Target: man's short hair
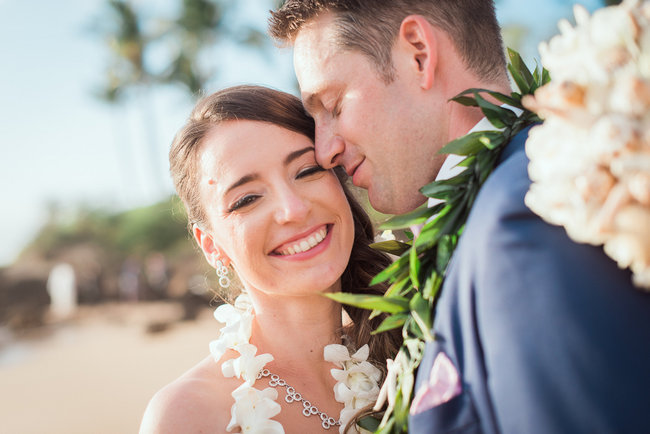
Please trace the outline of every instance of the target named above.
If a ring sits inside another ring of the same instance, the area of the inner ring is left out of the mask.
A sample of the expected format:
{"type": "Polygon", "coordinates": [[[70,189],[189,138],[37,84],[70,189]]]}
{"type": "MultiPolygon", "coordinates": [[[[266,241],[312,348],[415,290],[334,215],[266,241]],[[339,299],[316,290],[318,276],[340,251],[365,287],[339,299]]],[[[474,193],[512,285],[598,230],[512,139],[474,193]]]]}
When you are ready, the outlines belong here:
{"type": "Polygon", "coordinates": [[[505,76],[505,59],[500,29],[496,17],[493,0],[286,0],[280,8],[274,12],[269,20],[269,32],[276,40],[286,43],[293,43],[297,34],[306,23],[320,15],[329,12],[334,13],[338,39],[334,41],[339,47],[349,50],[357,50],[370,58],[386,82],[393,81],[394,73],[391,51],[402,21],[406,16],[416,14],[425,17],[430,23],[448,34],[468,69],[484,81],[496,81],[505,76]]]}

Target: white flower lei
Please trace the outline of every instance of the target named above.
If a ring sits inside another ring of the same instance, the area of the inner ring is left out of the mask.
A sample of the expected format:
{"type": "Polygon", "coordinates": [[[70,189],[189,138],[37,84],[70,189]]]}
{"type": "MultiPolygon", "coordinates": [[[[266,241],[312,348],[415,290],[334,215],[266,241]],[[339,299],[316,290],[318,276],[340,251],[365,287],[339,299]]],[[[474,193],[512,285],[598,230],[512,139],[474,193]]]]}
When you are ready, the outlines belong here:
{"type": "MultiPolygon", "coordinates": [[[[257,348],[249,343],[254,315],[252,305],[247,294],[240,294],[233,305],[227,304],[219,306],[214,313],[215,320],[225,324],[221,329],[219,338],[210,343],[210,351],[215,361],[219,361],[227,349],[236,350],[241,356],[222,363],[222,373],[226,378],[234,377],[242,379],[244,383],[232,392],[234,403],[231,409],[231,419],[226,429],[229,433],[238,427],[245,433],[259,433],[278,434],[285,433],[282,424],[270,419],[280,413],[281,406],[276,402],[278,395],[278,391],[270,386],[260,391],[254,387],[255,380],[266,364],[273,360],[273,356],[269,354],[256,355],[257,348]]],[[[365,345],[351,356],[346,346],[335,344],[324,347],[324,359],[335,364],[338,369],[332,369],[331,374],[337,381],[334,389],[335,399],[345,405],[340,415],[340,434],[358,410],[375,403],[379,394],[380,371],[367,361],[369,354],[369,346],[365,345]]]]}
{"type": "Polygon", "coordinates": [[[532,129],[525,149],[530,159],[529,174],[533,183],[526,197],[526,204],[535,212],[550,223],[564,226],[569,236],[576,241],[598,245],[603,244],[605,252],[621,266],[631,268],[635,285],[650,290],[650,1],[625,0],[622,4],[597,10],[592,17],[582,6],[575,6],[576,27],[564,20],[559,23],[561,34],[540,46],[542,65],[551,72],[552,81],[537,91],[534,96],[524,100],[524,104],[545,119],[543,124],[532,129]]]}

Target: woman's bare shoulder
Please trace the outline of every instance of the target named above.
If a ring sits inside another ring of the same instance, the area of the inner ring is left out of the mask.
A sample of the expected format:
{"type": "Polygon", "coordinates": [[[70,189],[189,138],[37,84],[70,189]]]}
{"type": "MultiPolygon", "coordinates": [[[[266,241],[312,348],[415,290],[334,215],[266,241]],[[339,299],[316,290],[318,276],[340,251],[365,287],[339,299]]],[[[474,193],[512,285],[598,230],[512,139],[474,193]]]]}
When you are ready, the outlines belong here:
{"type": "Polygon", "coordinates": [[[157,392],[150,401],[144,414],[140,428],[140,434],[187,433],[202,432],[206,433],[225,432],[225,428],[230,420],[230,411],[233,401],[230,393],[239,385],[240,381],[224,378],[220,369],[220,364],[215,362],[212,357],[208,357],[180,377],[157,392]]]}

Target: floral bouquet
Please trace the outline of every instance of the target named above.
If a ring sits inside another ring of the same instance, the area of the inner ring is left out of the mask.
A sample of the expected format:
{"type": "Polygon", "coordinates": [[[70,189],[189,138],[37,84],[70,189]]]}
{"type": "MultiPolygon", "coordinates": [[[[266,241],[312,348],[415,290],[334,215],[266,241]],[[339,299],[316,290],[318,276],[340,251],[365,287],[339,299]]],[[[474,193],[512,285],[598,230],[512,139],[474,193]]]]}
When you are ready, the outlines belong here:
{"type": "Polygon", "coordinates": [[[544,123],[532,129],[525,149],[530,159],[529,174],[533,183],[526,197],[526,204],[536,213],[550,223],[563,226],[574,241],[604,246],[605,252],[623,268],[631,268],[635,285],[650,290],[650,1],[624,0],[622,4],[597,10],[592,16],[581,6],[574,7],[576,26],[572,27],[566,20],[559,23],[560,34],[539,47],[542,63],[554,79],[521,102],[544,119],[544,123]]]}

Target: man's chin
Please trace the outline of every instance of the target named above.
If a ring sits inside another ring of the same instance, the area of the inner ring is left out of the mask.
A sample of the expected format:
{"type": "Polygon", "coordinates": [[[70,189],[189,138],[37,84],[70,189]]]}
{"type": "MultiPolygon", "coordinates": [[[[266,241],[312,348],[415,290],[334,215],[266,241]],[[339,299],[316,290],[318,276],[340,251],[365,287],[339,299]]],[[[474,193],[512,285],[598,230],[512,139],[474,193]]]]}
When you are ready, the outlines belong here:
{"type": "Polygon", "coordinates": [[[377,211],[384,214],[394,214],[392,215],[404,214],[414,210],[427,201],[427,198],[418,192],[418,194],[410,196],[398,195],[391,197],[388,195],[383,195],[379,192],[375,195],[373,191],[369,190],[368,195],[371,206],[377,211]]]}

